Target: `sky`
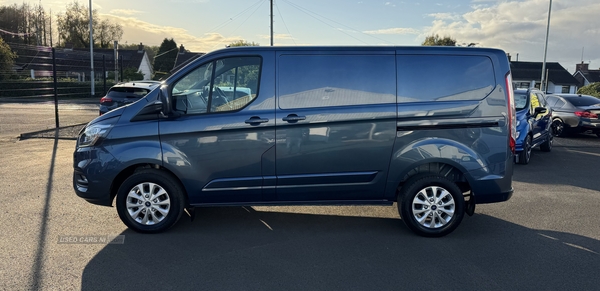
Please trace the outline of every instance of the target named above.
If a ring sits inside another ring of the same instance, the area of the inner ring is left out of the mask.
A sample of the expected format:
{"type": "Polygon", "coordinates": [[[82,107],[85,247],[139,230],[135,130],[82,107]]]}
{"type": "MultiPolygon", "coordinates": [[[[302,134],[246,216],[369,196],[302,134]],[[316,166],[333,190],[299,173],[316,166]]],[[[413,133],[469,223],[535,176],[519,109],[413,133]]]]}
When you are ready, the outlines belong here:
{"type": "MultiPolygon", "coordinates": [[[[544,55],[544,48],[550,0],[522,0],[518,1],[502,0],[431,0],[273,0],[274,45],[420,45],[426,36],[434,34],[453,37],[460,44],[476,43],[478,47],[488,47],[499,48],[511,54],[513,60],[525,61],[542,62],[544,55]]],[[[178,45],[183,44],[186,49],[196,52],[207,52],[222,48],[234,41],[241,39],[270,46],[270,0],[264,0],[92,0],[93,8],[98,10],[101,16],[119,23],[125,28],[121,43],[142,43],[148,45],[159,45],[164,38],[173,38],[178,45]]],[[[558,62],[573,74],[576,64],[583,61],[590,64],[590,68],[600,68],[600,0],[553,0],[552,5],[547,62],[558,62]]],[[[60,13],[71,0],[44,0],[30,1],[0,0],[0,5],[6,5],[26,3],[35,4],[41,3],[47,11],[51,8],[53,14],[60,13]]],[[[87,6],[90,1],[79,1],[87,6]]]]}

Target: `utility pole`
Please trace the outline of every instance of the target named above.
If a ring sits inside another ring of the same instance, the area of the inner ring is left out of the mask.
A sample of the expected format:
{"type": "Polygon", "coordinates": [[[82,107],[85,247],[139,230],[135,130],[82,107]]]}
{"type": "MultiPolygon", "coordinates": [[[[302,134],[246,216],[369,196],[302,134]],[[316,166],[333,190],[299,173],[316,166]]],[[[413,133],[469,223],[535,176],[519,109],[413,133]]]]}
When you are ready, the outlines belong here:
{"type": "Polygon", "coordinates": [[[552,4],[552,0],[549,1],[549,6],[548,19],[546,35],[545,40],[544,59],[543,58],[542,74],[541,83],[540,85],[541,91],[545,93],[547,88],[546,88],[545,84],[547,83],[546,80],[547,77],[546,72],[546,63],[547,51],[549,34],[550,22],[551,10],[552,4]]]}
{"type": "Polygon", "coordinates": [[[92,0],[89,0],[89,20],[90,42],[90,52],[91,72],[90,76],[91,80],[91,97],[95,96],[95,90],[94,65],[93,44],[93,21],[92,0]]]}
{"type": "Polygon", "coordinates": [[[270,45],[273,46],[273,0],[270,0],[270,45]]]}

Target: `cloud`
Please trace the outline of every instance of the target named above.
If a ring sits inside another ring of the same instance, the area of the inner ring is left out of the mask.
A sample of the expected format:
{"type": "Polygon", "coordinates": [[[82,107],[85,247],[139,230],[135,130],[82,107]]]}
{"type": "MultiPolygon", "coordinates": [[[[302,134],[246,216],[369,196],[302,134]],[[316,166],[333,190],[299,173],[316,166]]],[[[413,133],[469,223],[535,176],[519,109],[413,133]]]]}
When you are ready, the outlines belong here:
{"type": "Polygon", "coordinates": [[[160,45],[165,38],[173,38],[178,45],[184,45],[187,50],[198,52],[208,52],[217,49],[223,48],[228,44],[244,38],[239,36],[225,37],[218,33],[207,33],[200,36],[192,35],[185,29],[173,27],[156,25],[148,22],[143,21],[133,17],[128,17],[106,14],[101,14],[102,17],[121,24],[123,27],[124,33],[121,42],[136,43],[142,42],[147,45],[160,45]]]}
{"type": "MultiPolygon", "coordinates": [[[[419,38],[423,40],[426,35],[436,34],[448,35],[456,39],[460,43],[479,43],[479,46],[500,48],[514,56],[518,53],[522,61],[543,61],[548,5],[548,0],[526,0],[524,1],[511,1],[492,4],[486,7],[471,7],[471,11],[460,15],[451,15],[444,13],[431,14],[427,16],[434,18],[430,26],[425,28],[419,38]],[[540,13],[530,13],[536,10],[540,13]]],[[[600,22],[596,12],[600,10],[600,2],[593,0],[581,0],[576,2],[556,1],[552,9],[547,61],[558,62],[566,68],[573,72],[576,63],[580,62],[582,48],[585,47],[584,61],[592,61],[594,67],[600,66],[600,22]]]]}
{"type": "Polygon", "coordinates": [[[401,34],[399,35],[414,34],[419,34],[420,32],[421,31],[411,28],[389,28],[387,29],[381,29],[377,30],[365,31],[362,33],[371,34],[379,34],[396,35],[401,34]]]}
{"type": "Polygon", "coordinates": [[[109,14],[112,14],[128,16],[136,15],[141,14],[146,12],[132,9],[114,9],[109,12],[109,14]]]}

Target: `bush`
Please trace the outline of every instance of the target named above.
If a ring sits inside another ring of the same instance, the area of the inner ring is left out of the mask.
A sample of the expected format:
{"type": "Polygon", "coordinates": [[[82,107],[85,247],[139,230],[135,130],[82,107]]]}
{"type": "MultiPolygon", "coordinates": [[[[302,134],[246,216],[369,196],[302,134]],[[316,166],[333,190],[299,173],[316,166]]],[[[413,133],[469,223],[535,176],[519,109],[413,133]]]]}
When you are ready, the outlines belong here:
{"type": "Polygon", "coordinates": [[[577,92],[579,94],[590,95],[595,97],[600,98],[600,82],[595,82],[597,83],[592,83],[579,89],[577,92]]]}

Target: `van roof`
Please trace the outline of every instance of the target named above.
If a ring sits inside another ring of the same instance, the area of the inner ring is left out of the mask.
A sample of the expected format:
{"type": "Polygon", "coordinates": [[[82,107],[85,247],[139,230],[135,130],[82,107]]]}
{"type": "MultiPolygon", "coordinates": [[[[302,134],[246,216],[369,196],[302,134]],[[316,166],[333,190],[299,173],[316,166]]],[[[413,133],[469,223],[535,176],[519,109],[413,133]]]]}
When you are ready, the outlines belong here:
{"type": "Polygon", "coordinates": [[[210,53],[223,52],[235,50],[250,51],[256,51],[258,50],[263,51],[267,50],[288,51],[305,51],[309,50],[314,51],[378,51],[414,50],[425,51],[449,51],[472,52],[482,52],[486,51],[490,53],[501,53],[506,54],[502,50],[494,48],[464,47],[438,46],[240,46],[238,47],[230,47],[217,50],[210,53]]]}

